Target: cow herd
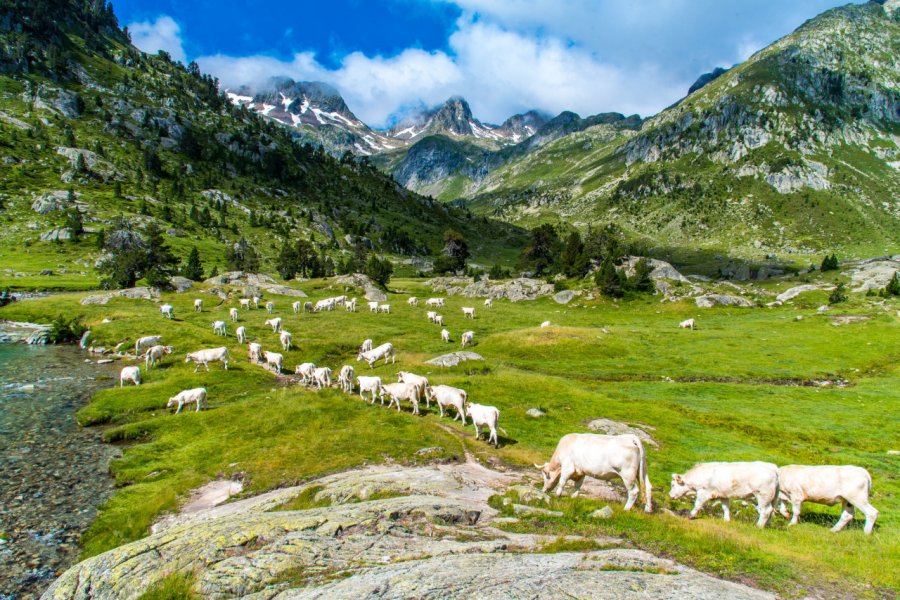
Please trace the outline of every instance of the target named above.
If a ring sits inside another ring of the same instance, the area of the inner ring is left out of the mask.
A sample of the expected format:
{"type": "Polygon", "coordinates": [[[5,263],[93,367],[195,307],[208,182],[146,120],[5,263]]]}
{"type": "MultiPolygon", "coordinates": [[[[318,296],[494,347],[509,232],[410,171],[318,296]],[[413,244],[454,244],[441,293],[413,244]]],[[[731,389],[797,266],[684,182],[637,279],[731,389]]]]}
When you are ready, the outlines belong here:
{"type": "MultiPolygon", "coordinates": [[[[694,519],[709,501],[720,503],[725,521],[730,521],[730,500],[752,498],[756,504],[758,527],[764,528],[776,509],[793,524],[797,524],[803,503],[842,504],[843,512],[831,531],[838,532],[853,518],[855,508],[865,515],[864,533],[871,534],[879,512],[869,502],[872,479],[867,470],[856,466],[779,466],[766,462],[701,462],[683,474],[672,474],[669,496],[675,500],[690,495],[696,499],[689,516],[694,519]]],[[[585,478],[621,479],[628,494],[624,508],[629,511],[641,496],[646,513],[652,511],[651,490],[646,454],[641,440],[633,434],[609,435],[574,433],[562,436],[549,462],[537,466],[544,480],[543,491],[561,495],[568,481],[574,482],[573,496],[577,496],[585,478]]],[[[452,420],[471,421],[478,440],[483,426],[488,432],[488,441],[497,447],[500,411],[495,407],[470,402],[466,390],[446,385],[432,385],[425,376],[399,370],[397,382],[384,382],[380,376],[357,375],[352,365],[343,365],[333,383],[333,369],[305,361],[294,368],[301,384],[321,390],[336,383],[341,391],[384,406],[401,410],[401,403],[409,404],[414,415],[420,414],[420,403],[436,403],[441,417],[455,413],[452,420]]],[[[246,326],[239,326],[235,333],[240,344],[248,343],[249,360],[280,374],[284,367],[284,354],[263,349],[259,342],[248,342],[246,326]]],[[[357,360],[373,368],[379,362],[395,364],[397,351],[389,341],[376,346],[368,338],[358,347],[357,360]]],[[[173,351],[173,347],[161,345],[162,335],[140,337],[135,344],[136,356],[143,350],[147,370],[173,351]]],[[[293,313],[331,311],[338,307],[356,313],[357,300],[340,296],[318,301],[292,304],[293,313]]],[[[226,346],[187,353],[184,362],[195,362],[195,373],[202,364],[208,372],[210,362],[221,362],[227,371],[230,354],[226,346]]],[[[169,399],[166,407],[177,407],[176,414],[187,404],[195,404],[197,412],[207,407],[207,389],[196,388],[183,391],[169,399]]],[[[263,323],[277,335],[283,353],[293,348],[293,334],[283,329],[283,318],[273,316],[263,323]]],[[[140,386],[141,372],[138,366],[126,366],[121,371],[119,385],[129,382],[140,386]]],[[[370,313],[390,314],[390,304],[368,302],[370,313]]],[[[259,308],[259,297],[238,299],[241,309],[259,308]]],[[[226,322],[218,319],[211,324],[215,335],[227,336],[226,322]]],[[[424,303],[426,308],[444,308],[444,298],[428,298],[424,303]]],[[[429,322],[443,326],[443,316],[434,311],[426,311],[429,322]]],[[[159,308],[164,319],[173,319],[173,307],[166,303],[159,308]]],[[[473,343],[474,331],[462,333],[462,348],[473,343]]],[[[474,307],[462,307],[463,317],[475,320],[474,307]]],[[[231,323],[239,322],[238,308],[229,308],[231,323]]],[[[681,328],[695,329],[693,318],[679,323],[681,328]]],[[[275,304],[269,300],[264,306],[268,315],[274,314],[275,304]]],[[[203,312],[203,299],[194,300],[194,311],[203,312]]],[[[409,297],[406,305],[417,308],[419,298],[409,297]]],[[[442,328],[441,340],[450,342],[450,332],[442,328]]],[[[485,309],[493,307],[491,298],[484,302],[485,309]]]]}

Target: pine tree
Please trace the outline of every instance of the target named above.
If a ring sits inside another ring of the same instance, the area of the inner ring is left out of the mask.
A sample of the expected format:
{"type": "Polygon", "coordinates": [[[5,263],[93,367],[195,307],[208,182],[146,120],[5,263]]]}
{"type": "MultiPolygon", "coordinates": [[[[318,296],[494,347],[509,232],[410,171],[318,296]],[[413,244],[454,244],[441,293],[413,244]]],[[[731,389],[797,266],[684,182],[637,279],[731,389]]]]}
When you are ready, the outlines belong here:
{"type": "Polygon", "coordinates": [[[623,296],[625,291],[625,278],[623,274],[617,270],[611,257],[609,255],[603,262],[599,270],[595,276],[595,282],[598,286],[603,294],[613,297],[619,298],[623,296]]]}
{"type": "Polygon", "coordinates": [[[216,265],[215,264],[209,274],[209,278],[211,278],[215,277],[219,275],[218,266],[216,265]]]}
{"type": "Polygon", "coordinates": [[[839,283],[831,293],[829,297],[829,304],[835,304],[840,303],[846,301],[848,297],[845,290],[845,283],[839,283]]]}
{"type": "Polygon", "coordinates": [[[839,266],[838,260],[836,254],[832,253],[830,256],[826,255],[822,262],[820,269],[823,272],[838,270],[839,266]]]}
{"type": "Polygon", "coordinates": [[[154,223],[150,223],[145,230],[146,260],[144,275],[150,285],[155,287],[166,288],[170,286],[169,280],[176,272],[178,261],[166,242],[162,229],[154,223]]]}
{"type": "Polygon", "coordinates": [[[562,272],[568,277],[581,277],[587,274],[589,263],[584,251],[584,246],[581,236],[577,231],[573,231],[566,239],[565,246],[560,261],[562,272]]]}
{"type": "Polygon", "coordinates": [[[194,246],[191,251],[187,260],[181,270],[183,276],[194,281],[201,281],[204,277],[203,267],[198,249],[194,246]]]}
{"type": "Polygon", "coordinates": [[[885,287],[884,290],[884,296],[900,296],[900,272],[895,272],[893,276],[885,287]]]}
{"type": "Polygon", "coordinates": [[[652,269],[647,258],[642,257],[635,265],[633,276],[628,281],[628,287],[632,290],[643,293],[652,293],[655,289],[655,283],[651,276],[652,269]]]}

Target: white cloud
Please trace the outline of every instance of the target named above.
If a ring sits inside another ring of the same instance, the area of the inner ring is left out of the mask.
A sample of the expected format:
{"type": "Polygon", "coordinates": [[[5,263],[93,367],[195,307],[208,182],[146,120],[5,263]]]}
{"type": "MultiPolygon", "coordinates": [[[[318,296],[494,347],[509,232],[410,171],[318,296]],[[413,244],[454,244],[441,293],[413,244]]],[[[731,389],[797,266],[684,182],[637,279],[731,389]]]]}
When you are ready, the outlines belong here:
{"type": "Polygon", "coordinates": [[[186,56],[183,46],[180,27],[174,19],[167,15],[161,15],[154,21],[133,22],[127,25],[131,35],[133,44],[138,48],[147,53],[155,53],[160,50],[168,51],[174,61],[186,62],[186,56]]]}

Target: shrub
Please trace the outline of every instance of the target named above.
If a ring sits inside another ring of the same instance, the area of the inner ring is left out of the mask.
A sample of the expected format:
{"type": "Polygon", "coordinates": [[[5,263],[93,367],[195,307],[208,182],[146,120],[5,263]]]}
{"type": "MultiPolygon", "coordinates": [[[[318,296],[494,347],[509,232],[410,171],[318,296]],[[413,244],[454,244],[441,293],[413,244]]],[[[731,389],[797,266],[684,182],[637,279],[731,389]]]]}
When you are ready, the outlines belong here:
{"type": "Polygon", "coordinates": [[[838,270],[839,266],[837,256],[833,253],[829,256],[826,255],[821,264],[820,270],[823,272],[838,270]]]}
{"type": "Polygon", "coordinates": [[[87,329],[82,322],[80,317],[76,317],[68,318],[61,314],[55,318],[51,324],[51,328],[48,334],[48,340],[54,344],[75,342],[80,340],[84,333],[87,329]]]}
{"type": "Polygon", "coordinates": [[[895,272],[893,276],[884,289],[884,296],[900,296],[900,272],[895,272]]]}
{"type": "Polygon", "coordinates": [[[835,304],[845,302],[848,298],[845,287],[844,283],[839,283],[831,293],[829,297],[829,304],[835,304]]]}

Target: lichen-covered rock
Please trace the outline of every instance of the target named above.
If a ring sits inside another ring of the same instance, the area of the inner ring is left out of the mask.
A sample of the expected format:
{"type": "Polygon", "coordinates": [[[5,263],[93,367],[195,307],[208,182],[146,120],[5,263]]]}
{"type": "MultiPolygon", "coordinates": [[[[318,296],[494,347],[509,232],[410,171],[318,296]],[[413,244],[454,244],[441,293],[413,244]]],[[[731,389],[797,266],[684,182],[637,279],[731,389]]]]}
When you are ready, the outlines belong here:
{"type": "Polygon", "coordinates": [[[603,418],[590,421],[587,426],[589,430],[594,431],[601,432],[608,435],[614,435],[631,434],[635,435],[645,443],[655,448],[659,447],[658,443],[645,429],[654,429],[647,425],[642,425],[636,424],[632,425],[603,418]]]}
{"type": "Polygon", "coordinates": [[[40,235],[40,240],[43,241],[71,240],[75,234],[72,229],[65,227],[54,228],[40,235]]]}
{"type": "MultiPolygon", "coordinates": [[[[662,279],[669,279],[686,283],[690,281],[669,263],[664,261],[650,258],[646,258],[649,265],[652,270],[650,273],[650,277],[655,280],[662,279]]],[[[644,257],[636,256],[626,256],[623,261],[621,267],[624,271],[626,275],[630,277],[634,275],[635,266],[644,257]]]]}
{"type": "Polygon", "coordinates": [[[852,292],[864,292],[873,289],[878,290],[884,288],[896,272],[900,271],[900,256],[886,256],[863,261],[851,267],[848,273],[851,278],[852,292]]]}
{"type": "Polygon", "coordinates": [[[193,287],[193,283],[191,280],[181,276],[175,276],[170,279],[170,284],[172,285],[176,292],[181,293],[187,291],[193,287]]]}
{"type": "Polygon", "coordinates": [[[803,293],[823,289],[821,286],[812,284],[805,284],[803,285],[795,286],[783,292],[776,297],[776,301],[784,303],[783,302],[790,300],[803,293]]]}
{"type": "Polygon", "coordinates": [[[440,366],[456,366],[462,362],[476,360],[485,360],[482,356],[474,352],[460,351],[439,356],[430,360],[425,363],[440,366]]]}
{"type": "Polygon", "coordinates": [[[563,290],[553,295],[553,300],[559,304],[567,304],[576,297],[576,292],[569,290],[563,290]]]}
{"type": "Polygon", "coordinates": [[[81,301],[81,305],[106,305],[112,298],[121,297],[132,299],[141,299],[150,300],[158,296],[158,291],[145,286],[138,287],[86,296],[81,301]]]}
{"type": "Polygon", "coordinates": [[[269,293],[293,297],[308,297],[303,291],[294,289],[280,284],[275,284],[273,285],[264,286],[264,290],[269,293]]]}
{"type": "Polygon", "coordinates": [[[717,306],[753,307],[754,303],[748,299],[737,296],[721,294],[708,294],[703,296],[697,297],[695,301],[697,306],[703,308],[709,308],[717,306]]]}

